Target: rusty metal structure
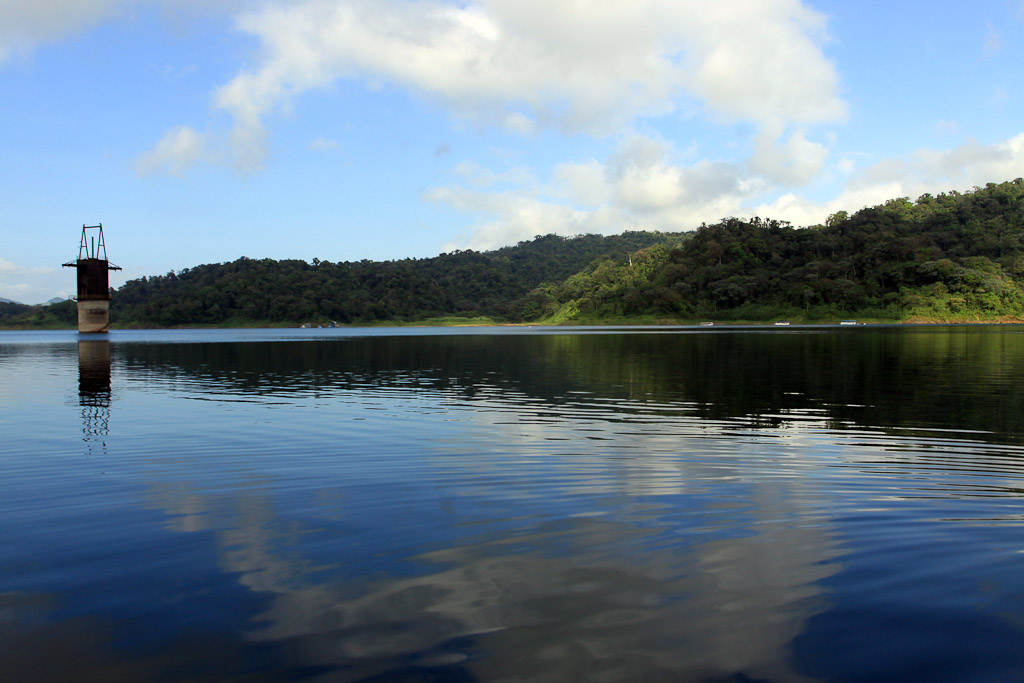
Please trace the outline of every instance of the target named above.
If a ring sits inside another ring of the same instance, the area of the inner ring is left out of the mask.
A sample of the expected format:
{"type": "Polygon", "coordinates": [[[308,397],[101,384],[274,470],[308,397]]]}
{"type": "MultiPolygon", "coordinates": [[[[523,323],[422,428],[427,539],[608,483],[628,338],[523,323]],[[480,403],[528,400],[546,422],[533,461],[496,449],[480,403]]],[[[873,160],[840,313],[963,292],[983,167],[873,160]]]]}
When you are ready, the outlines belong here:
{"type": "Polygon", "coordinates": [[[122,269],[108,261],[102,224],[94,226],[83,225],[78,256],[77,260],[64,263],[62,267],[75,267],[77,271],[77,296],[78,328],[80,333],[109,332],[109,303],[111,299],[109,285],[109,271],[122,269]]]}

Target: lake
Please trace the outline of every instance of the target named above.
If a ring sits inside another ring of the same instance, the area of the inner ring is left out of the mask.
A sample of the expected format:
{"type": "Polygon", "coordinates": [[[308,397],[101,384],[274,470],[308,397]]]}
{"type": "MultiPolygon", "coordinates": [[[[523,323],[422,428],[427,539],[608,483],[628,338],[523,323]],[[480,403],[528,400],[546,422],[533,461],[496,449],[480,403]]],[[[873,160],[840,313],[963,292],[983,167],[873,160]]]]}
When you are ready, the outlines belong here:
{"type": "Polygon", "coordinates": [[[1024,681],[1024,326],[943,327],[469,328],[115,331],[106,336],[59,332],[0,332],[0,681],[82,680],[565,681],[1024,681]]]}

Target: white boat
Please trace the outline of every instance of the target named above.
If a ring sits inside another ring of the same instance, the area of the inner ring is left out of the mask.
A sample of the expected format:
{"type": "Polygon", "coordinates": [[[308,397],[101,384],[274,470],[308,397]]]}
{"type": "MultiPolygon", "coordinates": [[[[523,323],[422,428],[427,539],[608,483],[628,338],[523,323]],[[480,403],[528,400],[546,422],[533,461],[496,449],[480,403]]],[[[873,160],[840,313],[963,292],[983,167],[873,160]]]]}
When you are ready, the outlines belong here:
{"type": "Polygon", "coordinates": [[[841,325],[845,325],[854,326],[858,324],[856,320],[841,320],[839,324],[841,325]]]}
{"type": "Polygon", "coordinates": [[[701,322],[700,321],[699,326],[706,327],[714,326],[715,323],[710,321],[704,321],[706,322],[701,322]]]}
{"type": "Polygon", "coordinates": [[[790,322],[786,320],[779,320],[781,321],[777,321],[773,324],[776,326],[790,326],[790,322]]]}

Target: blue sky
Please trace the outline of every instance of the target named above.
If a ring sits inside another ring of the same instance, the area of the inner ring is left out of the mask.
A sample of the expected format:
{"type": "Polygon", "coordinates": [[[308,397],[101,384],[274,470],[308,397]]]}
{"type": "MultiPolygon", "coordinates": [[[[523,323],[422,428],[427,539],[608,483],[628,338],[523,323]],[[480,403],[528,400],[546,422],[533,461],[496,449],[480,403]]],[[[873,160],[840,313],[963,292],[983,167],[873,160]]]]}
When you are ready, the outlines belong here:
{"type": "Polygon", "coordinates": [[[455,249],[492,249],[543,234],[617,233],[629,229],[684,231],[727,216],[765,216],[807,225],[895,197],[971,188],[1024,175],[1024,0],[960,2],[617,0],[267,0],[259,3],[228,0],[0,0],[0,202],[5,210],[0,253],[0,297],[34,304],[74,292],[74,274],[59,265],[76,257],[81,225],[103,222],[110,259],[124,268],[111,283],[244,256],[334,261],[426,257],[455,249]]]}

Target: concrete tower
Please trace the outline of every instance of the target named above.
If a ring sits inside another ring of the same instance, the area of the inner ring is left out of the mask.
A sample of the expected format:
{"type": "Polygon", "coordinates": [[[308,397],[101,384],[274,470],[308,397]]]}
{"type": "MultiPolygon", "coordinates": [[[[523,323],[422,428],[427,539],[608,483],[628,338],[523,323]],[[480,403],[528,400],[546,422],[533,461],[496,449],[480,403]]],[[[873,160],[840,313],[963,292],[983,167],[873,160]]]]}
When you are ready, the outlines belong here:
{"type": "Polygon", "coordinates": [[[109,332],[109,307],[110,297],[108,270],[122,270],[107,260],[102,224],[95,226],[83,226],[79,254],[77,260],[62,264],[66,267],[75,267],[77,271],[77,294],[78,328],[80,333],[109,332]]]}

